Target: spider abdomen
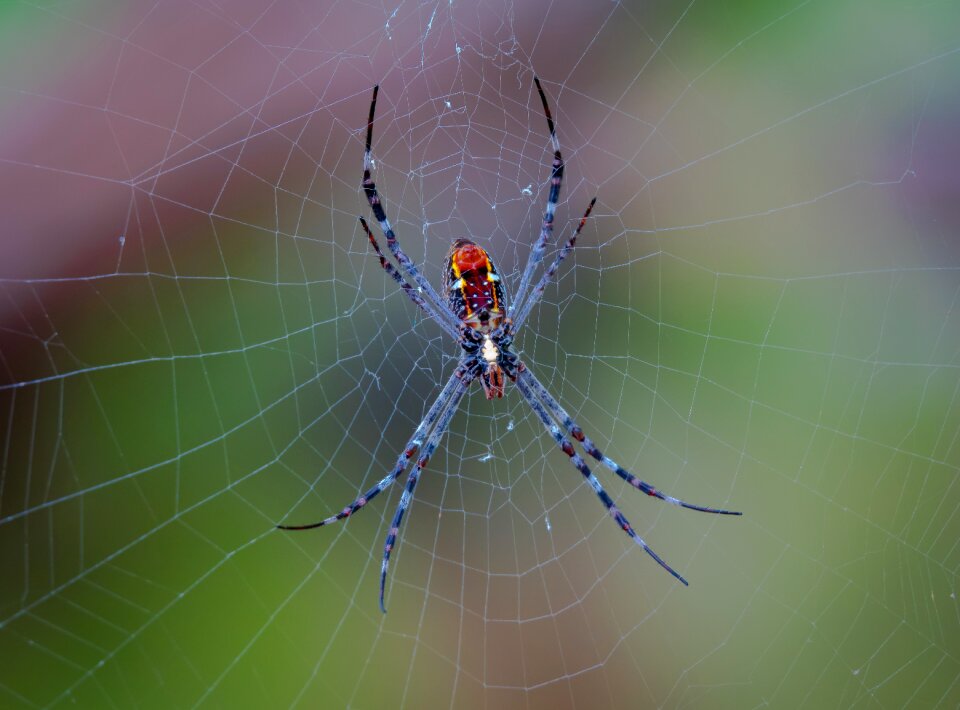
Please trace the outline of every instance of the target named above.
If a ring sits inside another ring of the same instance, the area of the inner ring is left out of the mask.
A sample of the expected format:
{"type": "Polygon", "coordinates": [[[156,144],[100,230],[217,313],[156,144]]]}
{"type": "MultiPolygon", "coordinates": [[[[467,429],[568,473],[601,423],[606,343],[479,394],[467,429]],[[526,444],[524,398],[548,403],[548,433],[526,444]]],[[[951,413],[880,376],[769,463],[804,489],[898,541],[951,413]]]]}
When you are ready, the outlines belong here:
{"type": "Polygon", "coordinates": [[[467,239],[459,239],[454,242],[448,255],[447,266],[444,276],[444,286],[451,311],[466,325],[484,334],[491,333],[501,325],[505,317],[505,304],[504,289],[497,269],[484,249],[467,239]]]}

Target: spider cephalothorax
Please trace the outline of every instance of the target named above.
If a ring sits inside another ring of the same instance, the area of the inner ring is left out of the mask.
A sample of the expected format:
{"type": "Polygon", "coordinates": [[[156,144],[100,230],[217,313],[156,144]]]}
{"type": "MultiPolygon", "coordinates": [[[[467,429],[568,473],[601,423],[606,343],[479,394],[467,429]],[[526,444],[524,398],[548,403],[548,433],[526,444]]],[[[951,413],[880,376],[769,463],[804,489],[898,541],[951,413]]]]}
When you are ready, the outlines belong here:
{"type": "Polygon", "coordinates": [[[379,258],[382,267],[416,305],[461,346],[463,352],[458,365],[408,441],[392,470],[377,484],[338,513],[313,524],[277,527],[290,530],[312,529],[346,518],[367,504],[402,474],[417,451],[421,452],[405,486],[386,539],[380,573],[380,607],[384,610],[384,590],[390,556],[397,539],[400,525],[422,471],[439,444],[472,380],[479,379],[488,400],[504,396],[504,375],[510,378],[537,418],[595,492],[617,525],[659,564],[685,585],[686,581],[648,546],[632,527],[563,432],[579,443],[584,451],[641,492],[678,506],[709,513],[736,515],[741,513],[690,504],[668,495],[633,475],[601,452],[565,410],[510,348],[513,339],[566,256],[573,248],[597,200],[593,198],[574,232],[531,290],[531,280],[553,232],[554,216],[563,176],[564,166],[546,97],[538,79],[534,78],[547,121],[553,152],[552,172],[545,214],[539,234],[523,272],[509,316],[502,277],[485,250],[466,238],[455,241],[446,259],[443,286],[445,297],[440,296],[401,248],[384,211],[372,174],[371,140],[378,90],[375,86],[368,119],[362,185],[369,204],[385,236],[389,250],[412,283],[388,261],[364,219],[360,219],[371,246],[379,258]]]}

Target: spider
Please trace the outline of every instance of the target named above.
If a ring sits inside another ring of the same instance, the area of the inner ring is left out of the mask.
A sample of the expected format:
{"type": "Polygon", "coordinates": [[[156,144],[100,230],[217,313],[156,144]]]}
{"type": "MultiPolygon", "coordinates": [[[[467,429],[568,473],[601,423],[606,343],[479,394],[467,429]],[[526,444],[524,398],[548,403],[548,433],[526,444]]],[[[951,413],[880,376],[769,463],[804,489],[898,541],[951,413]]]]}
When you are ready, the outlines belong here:
{"type": "Polygon", "coordinates": [[[584,451],[640,491],[677,506],[703,512],[725,515],[742,515],[738,512],[694,505],[668,495],[639,479],[603,453],[511,349],[514,337],[575,244],[597,200],[592,198],[576,229],[531,291],[532,278],[550,239],[564,171],[564,166],[552,116],[539,79],[533,78],[543,106],[554,154],[548,199],[541,229],[524,269],[512,308],[509,308],[501,275],[485,250],[468,239],[456,239],[446,257],[442,298],[401,248],[383,208],[371,171],[372,132],[379,86],[374,86],[368,117],[362,184],[368,203],[385,236],[388,249],[413,283],[406,279],[386,257],[363,217],[358,218],[382,267],[415,304],[459,344],[463,352],[454,371],[405,446],[393,469],[377,484],[338,513],[318,522],[304,525],[277,525],[283,530],[305,530],[324,526],[353,515],[402,475],[416,452],[421,453],[408,477],[385,542],[380,575],[379,596],[380,610],[385,613],[384,594],[390,556],[398,538],[400,526],[423,470],[434,453],[470,384],[478,378],[488,401],[503,396],[505,376],[510,379],[562,451],[592,487],[606,509],[623,531],[662,567],[685,586],[689,583],[648,546],[632,527],[570,441],[577,441],[584,451]]]}

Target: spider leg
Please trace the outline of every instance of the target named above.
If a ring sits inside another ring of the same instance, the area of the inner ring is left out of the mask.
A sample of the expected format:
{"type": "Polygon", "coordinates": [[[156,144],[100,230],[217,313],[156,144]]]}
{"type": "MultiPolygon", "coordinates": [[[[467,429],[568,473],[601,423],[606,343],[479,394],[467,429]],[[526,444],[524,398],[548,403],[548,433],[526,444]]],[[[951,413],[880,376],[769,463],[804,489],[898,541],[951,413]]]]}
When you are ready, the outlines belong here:
{"type": "Polygon", "coordinates": [[[520,284],[515,297],[514,306],[518,308],[521,306],[534,271],[542,259],[547,242],[553,231],[554,216],[559,197],[564,171],[564,163],[561,155],[553,121],[546,97],[538,78],[534,76],[534,81],[542,103],[547,122],[554,154],[551,177],[551,185],[541,229],[539,236],[532,249],[523,273],[520,284]]]}
{"type": "Polygon", "coordinates": [[[412,499],[415,488],[421,474],[438,445],[451,421],[468,386],[476,376],[473,371],[458,380],[458,386],[454,390],[443,414],[439,419],[422,451],[415,468],[410,473],[386,539],[381,568],[379,599],[381,611],[386,614],[384,602],[385,585],[390,555],[395,545],[403,517],[412,499]]]}
{"type": "Polygon", "coordinates": [[[435,309],[434,318],[445,322],[457,331],[458,323],[451,312],[444,306],[444,302],[402,249],[387,218],[380,200],[375,183],[371,175],[372,162],[371,151],[373,123],[379,87],[377,84],[373,90],[373,94],[369,111],[362,184],[369,204],[387,240],[387,246],[396,260],[417,285],[426,302],[430,303],[435,309]]]}
{"type": "Polygon", "coordinates": [[[631,485],[648,495],[680,507],[703,512],[724,515],[743,515],[739,512],[695,505],[668,495],[638,478],[623,468],[616,462],[603,454],[569,415],[560,404],[539,381],[529,369],[525,368],[517,374],[533,392],[540,399],[574,439],[581,443],[585,451],[595,459],[603,464],[631,485]]]}
{"type": "MultiPolygon", "coordinates": [[[[648,545],[635,531],[631,525],[619,510],[585,462],[575,451],[572,444],[564,436],[543,405],[533,394],[525,378],[518,376],[516,384],[526,401],[543,423],[547,430],[558,445],[593,488],[607,510],[621,528],[653,559],[679,581],[688,586],[688,582],[656,553],[648,545]]],[[[525,368],[521,366],[519,370],[521,375],[525,368]]]]}
{"type": "Polygon", "coordinates": [[[348,517],[368,503],[398,478],[406,468],[411,458],[422,445],[427,434],[451,399],[452,394],[460,388],[465,389],[463,376],[467,369],[465,365],[461,363],[450,378],[407,443],[403,451],[398,458],[395,466],[385,477],[369,490],[337,513],[318,522],[301,525],[276,525],[281,530],[306,530],[324,526],[348,517]]]}
{"type": "Polygon", "coordinates": [[[577,239],[585,224],[598,198],[594,197],[589,204],[574,233],[568,240],[549,267],[545,272],[525,303],[518,309],[514,327],[515,331],[520,328],[534,306],[540,299],[547,285],[553,278],[562,262],[574,247],[577,239]]]}
{"type": "Polygon", "coordinates": [[[424,311],[430,318],[436,322],[452,337],[456,340],[460,339],[457,330],[451,327],[447,320],[439,316],[433,306],[423,298],[421,294],[412,287],[386,258],[382,252],[379,245],[363,217],[359,217],[359,221],[365,230],[371,245],[378,257],[382,267],[404,291],[410,299],[424,311]]]}

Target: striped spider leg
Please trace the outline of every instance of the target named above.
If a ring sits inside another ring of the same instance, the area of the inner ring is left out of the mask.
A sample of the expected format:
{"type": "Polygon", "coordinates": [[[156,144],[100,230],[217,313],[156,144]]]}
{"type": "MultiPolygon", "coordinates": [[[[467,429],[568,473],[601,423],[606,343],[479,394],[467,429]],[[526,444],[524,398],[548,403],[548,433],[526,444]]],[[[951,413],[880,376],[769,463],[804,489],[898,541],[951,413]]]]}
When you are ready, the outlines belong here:
{"type": "Polygon", "coordinates": [[[325,526],[348,517],[363,507],[391,484],[403,473],[413,456],[420,448],[440,415],[462,384],[465,370],[462,365],[457,368],[416,429],[398,458],[395,467],[372,488],[337,513],[318,522],[298,525],[277,525],[278,529],[291,530],[306,530],[325,526]]]}
{"type": "Polygon", "coordinates": [[[445,324],[458,331],[460,326],[449,310],[444,306],[444,302],[400,246],[392,227],[386,216],[374,181],[371,174],[373,163],[371,152],[373,125],[379,88],[378,84],[374,88],[369,110],[364,157],[364,166],[362,184],[369,205],[382,231],[386,237],[388,249],[400,265],[413,280],[419,290],[423,294],[426,305],[424,309],[441,325],[445,324]]]}
{"type": "Polygon", "coordinates": [[[512,323],[512,328],[516,331],[521,327],[534,306],[540,299],[546,287],[556,274],[560,265],[575,245],[576,241],[592,211],[597,198],[593,197],[574,232],[543,275],[525,303],[518,308],[517,314],[512,323]]]}
{"type": "Polygon", "coordinates": [[[441,440],[458,408],[459,404],[469,385],[477,374],[477,367],[463,373],[462,367],[455,372],[456,384],[449,397],[444,412],[423,448],[422,453],[410,475],[398,505],[386,539],[381,567],[379,598],[380,609],[385,614],[384,597],[385,585],[391,551],[393,550],[404,514],[410,503],[419,477],[441,440]]]}
{"type": "Polygon", "coordinates": [[[558,201],[564,173],[564,164],[561,154],[553,120],[545,94],[538,78],[534,76],[534,81],[541,101],[546,118],[552,146],[554,151],[549,194],[539,236],[531,251],[524,269],[513,306],[518,311],[522,306],[530,280],[536,267],[542,260],[548,239],[552,236],[555,211],[558,201]]]}
{"type": "Polygon", "coordinates": [[[412,301],[417,305],[455,340],[459,341],[461,336],[456,328],[448,323],[446,319],[439,319],[435,317],[428,303],[421,294],[409,284],[389,261],[385,257],[379,245],[364,219],[360,216],[359,220],[366,233],[371,247],[378,257],[381,266],[395,281],[412,301]]]}
{"type": "Polygon", "coordinates": [[[679,581],[688,586],[688,582],[656,553],[649,546],[634,530],[629,522],[620,511],[587,465],[575,450],[569,440],[564,437],[559,427],[551,418],[541,402],[535,397],[523,375],[525,369],[521,364],[520,371],[516,384],[522,395],[557,444],[589,483],[611,516],[626,533],[632,539],[651,557],[679,581]]]}
{"type": "Polygon", "coordinates": [[[413,456],[418,450],[422,452],[409,476],[386,539],[381,567],[379,602],[381,610],[385,613],[384,598],[385,585],[391,552],[394,548],[403,516],[410,503],[419,477],[438,445],[471,382],[476,376],[476,366],[472,370],[463,363],[455,371],[407,443],[392,470],[374,486],[339,512],[318,522],[300,525],[278,525],[279,530],[306,530],[324,526],[349,517],[362,508],[397,479],[407,467],[413,456]]]}
{"type": "MultiPolygon", "coordinates": [[[[299,525],[277,525],[279,529],[297,531],[322,527],[348,517],[363,507],[395,481],[406,469],[413,456],[420,449],[422,453],[408,479],[386,540],[381,570],[379,604],[385,614],[384,592],[390,554],[395,544],[403,516],[412,498],[413,492],[420,475],[441,440],[469,385],[481,370],[478,357],[479,347],[464,333],[462,343],[465,355],[406,444],[393,469],[374,486],[339,512],[318,522],[299,525]]],[[[411,300],[433,318],[432,314],[420,293],[409,284],[386,258],[362,216],[359,220],[365,231],[371,247],[379,258],[382,267],[398,284],[411,300]]],[[[460,340],[461,336],[443,321],[436,322],[455,339],[460,340]]]]}
{"type": "Polygon", "coordinates": [[[602,453],[528,368],[520,362],[516,384],[524,398],[560,448],[590,484],[610,514],[622,529],[659,564],[683,584],[689,586],[687,580],[677,572],[649,547],[643,538],[638,535],[603,488],[599,481],[576,451],[570,441],[564,436],[558,423],[582,446],[587,453],[636,488],[649,495],[677,506],[703,512],[724,515],[743,515],[739,512],[694,505],[666,494],[628,472],[613,460],[602,453]]]}
{"type": "Polygon", "coordinates": [[[692,504],[668,495],[638,478],[622,467],[614,460],[604,455],[557,401],[528,368],[524,367],[518,375],[533,393],[546,407],[554,418],[583,448],[591,456],[615,473],[629,484],[648,495],[677,506],[701,512],[724,515],[743,515],[739,512],[726,510],[692,504]]]}

